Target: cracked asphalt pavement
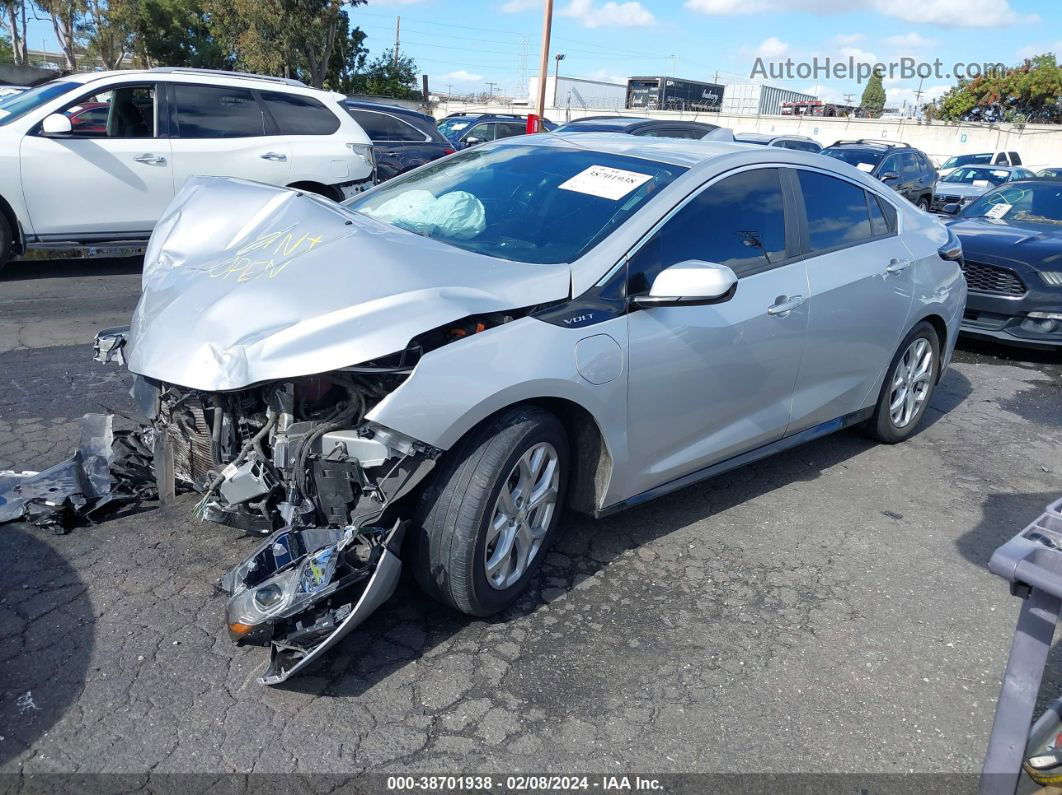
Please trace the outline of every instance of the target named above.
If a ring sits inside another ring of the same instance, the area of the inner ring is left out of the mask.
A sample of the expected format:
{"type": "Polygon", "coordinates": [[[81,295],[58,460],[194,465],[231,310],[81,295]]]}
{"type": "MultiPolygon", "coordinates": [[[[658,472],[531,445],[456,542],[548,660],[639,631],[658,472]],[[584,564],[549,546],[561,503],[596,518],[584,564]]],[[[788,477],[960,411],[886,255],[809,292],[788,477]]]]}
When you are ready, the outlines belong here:
{"type": "MultiPolygon", "coordinates": [[[[257,685],[267,652],[230,644],[212,582],[247,553],[255,540],[190,518],[194,496],[60,536],[18,524],[0,528],[0,772],[546,772],[710,771],[978,772],[1019,602],[985,569],[990,552],[1062,493],[1062,359],[966,343],[938,389],[923,430],[905,445],[881,446],[846,431],[603,521],[567,516],[562,535],[528,594],[513,608],[489,621],[471,620],[426,600],[411,582],[318,668],[276,689],[257,685]]],[[[16,263],[0,279],[0,469],[42,469],[71,453],[82,413],[128,407],[126,376],[91,360],[91,338],[98,328],[127,323],[139,289],[138,259],[16,263]]],[[[1062,681],[1062,666],[1053,654],[1040,699],[1053,697],[1062,681]]]]}

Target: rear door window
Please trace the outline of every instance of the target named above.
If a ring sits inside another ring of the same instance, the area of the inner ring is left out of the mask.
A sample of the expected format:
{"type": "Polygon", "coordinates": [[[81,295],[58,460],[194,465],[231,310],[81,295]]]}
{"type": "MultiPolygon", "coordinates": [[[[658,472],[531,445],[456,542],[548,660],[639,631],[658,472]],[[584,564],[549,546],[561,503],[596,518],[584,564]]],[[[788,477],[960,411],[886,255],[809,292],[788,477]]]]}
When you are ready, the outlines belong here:
{"type": "Polygon", "coordinates": [[[311,97],[280,92],[261,91],[260,95],[277,128],[277,133],[283,135],[329,135],[339,129],[340,123],[338,118],[319,101],[311,97]]]}
{"type": "Polygon", "coordinates": [[[503,138],[512,137],[526,134],[526,124],[522,122],[501,122],[496,125],[496,138],[503,138]]]}
{"type": "Polygon", "coordinates": [[[463,138],[466,142],[469,138],[474,138],[482,142],[495,140],[495,124],[487,122],[483,122],[474,126],[463,138]]]}
{"type": "Polygon", "coordinates": [[[249,89],[179,83],[174,83],[173,88],[177,106],[176,115],[180,138],[204,139],[261,136],[265,134],[265,123],[263,110],[249,89]]]}
{"type": "Polygon", "coordinates": [[[863,189],[847,181],[815,172],[798,170],[798,179],[804,201],[807,219],[809,251],[812,255],[857,244],[870,239],[873,235],[866,193],[863,189]]]}

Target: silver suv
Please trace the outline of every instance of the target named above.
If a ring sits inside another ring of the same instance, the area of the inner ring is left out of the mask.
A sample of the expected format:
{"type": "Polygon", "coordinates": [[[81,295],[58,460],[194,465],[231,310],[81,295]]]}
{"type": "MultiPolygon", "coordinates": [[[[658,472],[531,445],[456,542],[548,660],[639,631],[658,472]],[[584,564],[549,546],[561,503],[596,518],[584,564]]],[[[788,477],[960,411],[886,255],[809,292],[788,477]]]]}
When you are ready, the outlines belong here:
{"type": "Polygon", "coordinates": [[[163,493],[182,483],[201,492],[198,515],[270,536],[254,554],[227,576],[229,630],[237,641],[273,646],[268,683],[280,682],[320,655],[388,597],[404,559],[428,594],[465,613],[486,617],[512,603],[535,573],[569,509],[601,517],[851,425],[888,444],[914,434],[953,350],[966,298],[959,244],[946,228],[876,180],[843,162],[788,149],[590,133],[576,137],[538,134],[476,147],[402,175],[342,205],[231,179],[189,183],[162,220],[146,254],[143,293],[127,337],[116,331],[100,347],[127,355],[139,400],[165,447],[163,493]]]}

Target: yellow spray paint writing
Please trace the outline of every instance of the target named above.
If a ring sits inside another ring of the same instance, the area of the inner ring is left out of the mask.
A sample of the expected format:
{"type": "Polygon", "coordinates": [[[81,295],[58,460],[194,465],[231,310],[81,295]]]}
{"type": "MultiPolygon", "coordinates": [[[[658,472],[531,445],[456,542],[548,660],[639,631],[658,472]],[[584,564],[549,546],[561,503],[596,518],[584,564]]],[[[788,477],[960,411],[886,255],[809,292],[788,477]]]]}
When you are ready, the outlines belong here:
{"type": "Polygon", "coordinates": [[[238,283],[245,283],[261,276],[272,279],[279,275],[296,256],[309,251],[322,242],[320,234],[299,233],[293,228],[268,233],[237,249],[233,256],[215,265],[209,269],[210,278],[225,279],[231,277],[238,283]]]}

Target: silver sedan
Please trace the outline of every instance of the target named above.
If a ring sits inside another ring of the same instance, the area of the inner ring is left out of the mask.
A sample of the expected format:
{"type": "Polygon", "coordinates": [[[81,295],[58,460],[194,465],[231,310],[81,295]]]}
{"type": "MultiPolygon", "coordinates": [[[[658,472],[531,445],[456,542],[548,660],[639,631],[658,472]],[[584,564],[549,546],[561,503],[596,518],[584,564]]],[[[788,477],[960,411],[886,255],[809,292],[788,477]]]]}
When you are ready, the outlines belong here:
{"type": "Polygon", "coordinates": [[[389,596],[403,559],[428,594],[469,615],[488,616],[511,604],[527,585],[571,510],[602,516],[852,425],[889,444],[914,434],[953,351],[966,299],[959,244],[943,224],[844,162],[786,149],[590,133],[518,137],[470,149],[410,172],[341,205],[306,194],[220,178],[190,181],[159,224],[146,254],[143,295],[127,335],[111,333],[103,348],[126,355],[138,397],[163,444],[160,488],[201,491],[198,515],[269,536],[255,553],[227,576],[229,630],[235,640],[273,647],[266,683],[282,682],[329,648],[389,596]]]}

